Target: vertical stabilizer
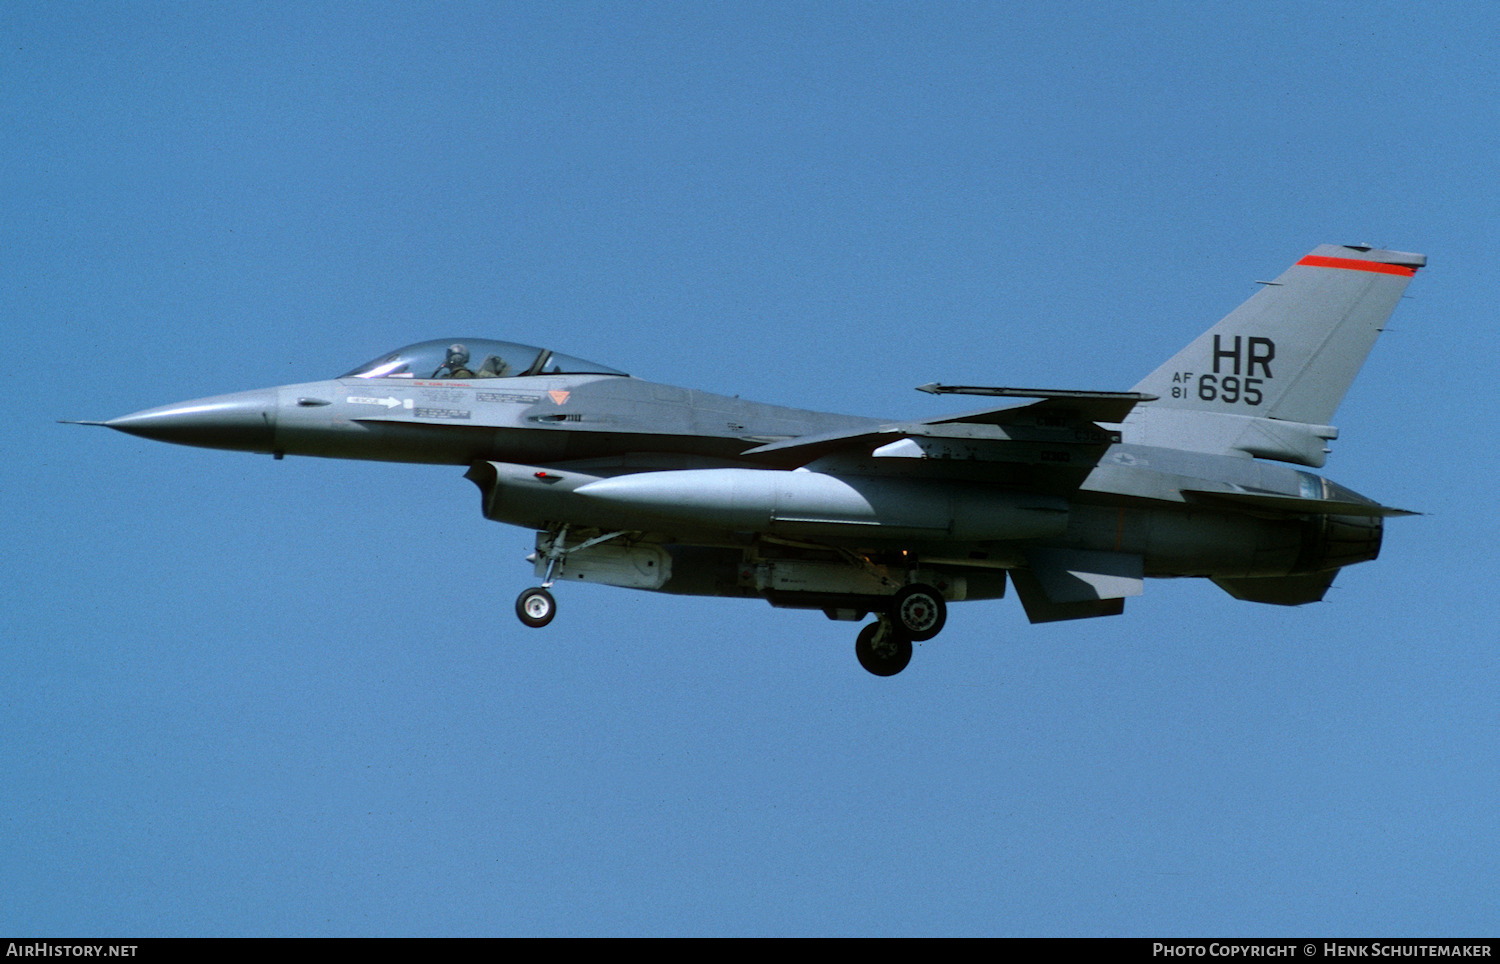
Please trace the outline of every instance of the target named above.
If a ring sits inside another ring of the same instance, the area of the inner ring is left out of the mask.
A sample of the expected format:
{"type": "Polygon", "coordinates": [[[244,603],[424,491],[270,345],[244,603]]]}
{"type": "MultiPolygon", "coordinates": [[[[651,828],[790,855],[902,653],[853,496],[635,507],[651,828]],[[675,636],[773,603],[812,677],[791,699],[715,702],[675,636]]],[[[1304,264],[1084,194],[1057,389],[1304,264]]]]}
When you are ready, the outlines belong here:
{"type": "Polygon", "coordinates": [[[1211,450],[1239,449],[1246,454],[1321,465],[1322,441],[1337,434],[1328,424],[1412,277],[1427,262],[1424,255],[1352,246],[1320,245],[1134,387],[1159,398],[1130,418],[1140,441],[1211,450]],[[1302,430],[1284,423],[1301,423],[1302,430]]]}

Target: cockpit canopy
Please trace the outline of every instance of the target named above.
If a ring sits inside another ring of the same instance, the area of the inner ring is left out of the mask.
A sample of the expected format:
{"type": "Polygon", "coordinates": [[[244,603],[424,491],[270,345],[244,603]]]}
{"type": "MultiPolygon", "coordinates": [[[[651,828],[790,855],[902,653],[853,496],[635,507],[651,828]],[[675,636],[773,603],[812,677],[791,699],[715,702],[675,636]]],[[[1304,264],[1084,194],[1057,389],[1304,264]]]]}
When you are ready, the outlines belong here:
{"type": "Polygon", "coordinates": [[[535,347],[493,340],[460,338],[432,340],[412,345],[383,355],[341,376],[347,378],[471,379],[559,374],[598,374],[622,376],[627,374],[610,367],[535,347]]]}

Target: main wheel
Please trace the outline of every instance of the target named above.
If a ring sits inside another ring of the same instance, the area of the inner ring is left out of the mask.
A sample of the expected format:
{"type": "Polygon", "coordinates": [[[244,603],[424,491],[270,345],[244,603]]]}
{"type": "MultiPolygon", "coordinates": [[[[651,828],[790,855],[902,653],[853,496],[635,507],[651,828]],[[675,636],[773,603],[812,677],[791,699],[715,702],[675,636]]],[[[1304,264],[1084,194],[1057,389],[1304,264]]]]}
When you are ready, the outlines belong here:
{"type": "Polygon", "coordinates": [[[531,588],[521,593],[516,602],[516,611],[520,621],[528,627],[539,628],[549,624],[556,614],[557,608],[555,598],[544,588],[531,588]]]}
{"type": "Polygon", "coordinates": [[[877,676],[892,676],[902,671],[909,663],[913,653],[912,642],[896,629],[894,625],[883,619],[863,628],[857,637],[856,646],[856,655],[863,668],[877,676]],[[883,637],[877,642],[877,636],[883,637]]]}
{"type": "Polygon", "coordinates": [[[905,587],[894,595],[890,612],[894,621],[911,640],[919,642],[930,640],[940,632],[946,622],[946,604],[940,592],[933,587],[920,584],[913,584],[905,587]]]}

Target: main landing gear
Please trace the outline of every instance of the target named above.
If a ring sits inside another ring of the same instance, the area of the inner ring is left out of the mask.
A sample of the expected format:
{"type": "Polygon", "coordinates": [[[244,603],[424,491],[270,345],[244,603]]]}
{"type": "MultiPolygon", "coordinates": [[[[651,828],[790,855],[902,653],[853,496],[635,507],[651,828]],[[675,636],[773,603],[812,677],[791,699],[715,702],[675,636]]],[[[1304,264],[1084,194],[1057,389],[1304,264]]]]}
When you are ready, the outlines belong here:
{"type": "Polygon", "coordinates": [[[941,593],[935,588],[920,584],[911,584],[898,591],[893,598],[890,614],[898,628],[915,642],[922,642],[934,638],[942,629],[946,620],[946,604],[941,593]]]}
{"type": "Polygon", "coordinates": [[[900,672],[908,665],[913,653],[912,640],[900,632],[890,618],[882,615],[877,621],[866,626],[859,633],[856,643],[856,655],[861,665],[869,672],[878,676],[891,676],[900,672]]]}
{"type": "Polygon", "coordinates": [[[867,625],[860,631],[856,643],[856,655],[861,665],[869,672],[878,676],[891,676],[901,672],[908,664],[913,653],[912,643],[930,640],[940,632],[946,622],[946,604],[941,593],[928,585],[914,584],[905,587],[894,595],[888,612],[880,615],[875,623],[867,625]]]}

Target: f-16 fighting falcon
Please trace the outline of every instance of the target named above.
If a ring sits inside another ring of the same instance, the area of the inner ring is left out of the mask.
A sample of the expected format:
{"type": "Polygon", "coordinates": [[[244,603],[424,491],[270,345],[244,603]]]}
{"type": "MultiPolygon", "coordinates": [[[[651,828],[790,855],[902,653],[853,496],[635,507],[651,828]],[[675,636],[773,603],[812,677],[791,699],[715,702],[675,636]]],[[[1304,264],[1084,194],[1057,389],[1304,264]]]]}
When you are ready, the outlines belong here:
{"type": "Polygon", "coordinates": [[[333,379],[224,395],[150,409],[96,424],[148,439],[247,452],[464,466],[487,519],[535,530],[534,571],[541,585],[521,592],[515,610],[525,626],[545,627],[558,611],[552,587],[577,580],[675,594],[747,597],[852,621],[875,617],[857,633],[856,656],[869,672],[889,677],[909,664],[913,642],[930,640],[943,629],[948,603],[1001,598],[1009,581],[1033,623],[1119,614],[1147,577],[1204,577],[1240,600],[1290,606],[1321,600],[1342,567],[1377,558],[1385,516],[1405,515],[1297,466],[1321,468],[1337,431],[1331,418],[1424,256],[1361,246],[1323,245],[1304,257],[1128,391],[1084,391],[928,384],[921,391],[1012,400],[965,412],[893,422],[781,407],[645,381],[613,368],[541,347],[466,337],[429,341],[390,351],[333,379]]]}

